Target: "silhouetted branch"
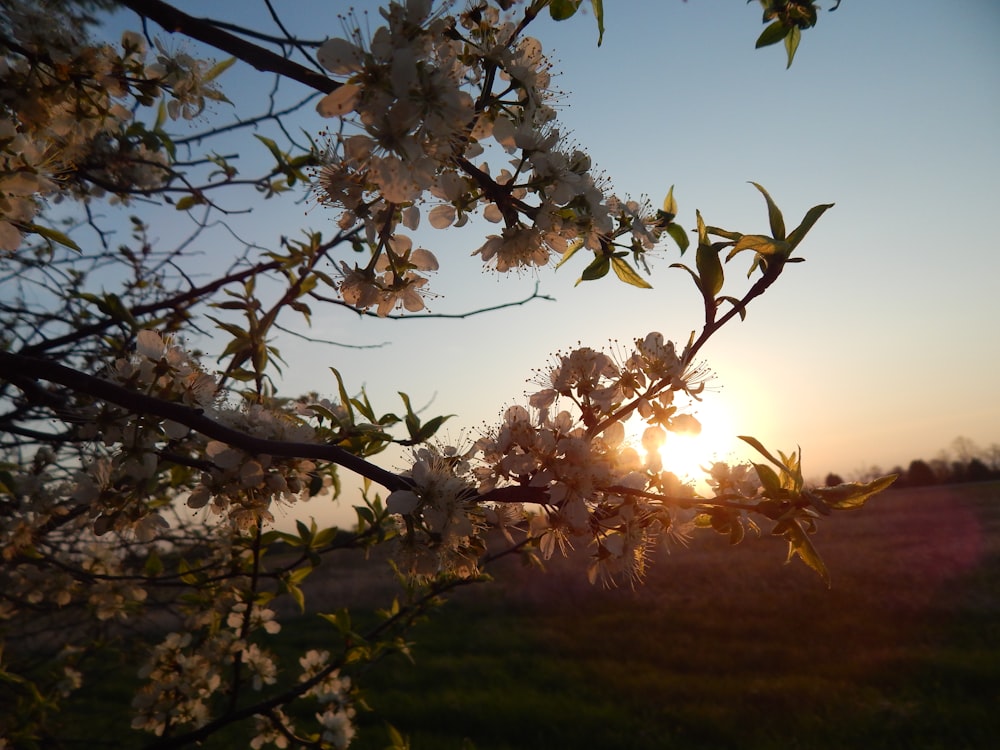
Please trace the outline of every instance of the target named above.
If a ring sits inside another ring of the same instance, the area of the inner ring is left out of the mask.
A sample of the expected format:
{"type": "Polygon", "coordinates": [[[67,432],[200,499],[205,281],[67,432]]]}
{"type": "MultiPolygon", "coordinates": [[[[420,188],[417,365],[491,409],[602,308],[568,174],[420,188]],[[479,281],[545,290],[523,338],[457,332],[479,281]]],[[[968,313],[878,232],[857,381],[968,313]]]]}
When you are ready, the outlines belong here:
{"type": "Polygon", "coordinates": [[[209,21],[191,16],[160,0],[121,0],[121,4],[143,17],[154,21],[169,33],[179,33],[228,53],[262,71],[275,73],[298,82],[323,93],[330,93],[341,86],[338,82],[259,46],[246,41],[223,30],[209,21]]]}
{"type": "Polygon", "coordinates": [[[202,410],[152,397],[123,387],[111,382],[50,361],[0,351],[0,375],[13,382],[28,377],[60,384],[74,391],[120,406],[134,414],[148,414],[179,423],[207,437],[241,449],[250,454],[312,459],[334,463],[369,479],[392,491],[410,488],[408,480],[362,459],[337,446],[281,441],[255,437],[226,426],[206,416],[202,410]]]}

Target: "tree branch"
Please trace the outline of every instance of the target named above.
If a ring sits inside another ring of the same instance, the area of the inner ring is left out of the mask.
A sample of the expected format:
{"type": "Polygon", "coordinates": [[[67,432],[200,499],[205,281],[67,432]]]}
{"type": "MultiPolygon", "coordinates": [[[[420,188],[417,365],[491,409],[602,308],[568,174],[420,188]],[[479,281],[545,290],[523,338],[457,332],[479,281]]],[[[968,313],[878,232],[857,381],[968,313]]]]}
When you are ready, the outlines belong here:
{"type": "Polygon", "coordinates": [[[412,488],[408,480],[350,453],[339,446],[308,443],[289,442],[255,437],[226,426],[206,416],[202,410],[163,400],[130,390],[106,380],[48,361],[0,351],[0,375],[15,383],[26,376],[60,384],[78,393],[83,393],[124,408],[135,414],[148,414],[180,423],[205,436],[238,448],[252,454],[314,459],[334,463],[371,480],[391,491],[412,488]]]}
{"type": "Polygon", "coordinates": [[[169,33],[180,33],[228,53],[261,71],[275,73],[298,82],[323,93],[329,93],[340,87],[340,83],[259,46],[246,41],[219,28],[206,20],[193,17],[160,0],[121,0],[121,4],[143,17],[154,21],[169,33]]]}

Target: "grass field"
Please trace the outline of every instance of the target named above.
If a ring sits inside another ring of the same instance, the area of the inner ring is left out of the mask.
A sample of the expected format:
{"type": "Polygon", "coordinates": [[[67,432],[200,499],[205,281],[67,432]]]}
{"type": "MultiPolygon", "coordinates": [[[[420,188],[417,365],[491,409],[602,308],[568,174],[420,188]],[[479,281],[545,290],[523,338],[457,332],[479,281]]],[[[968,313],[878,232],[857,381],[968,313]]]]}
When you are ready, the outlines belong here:
{"type": "MultiPolygon", "coordinates": [[[[385,663],[368,677],[368,699],[379,715],[410,735],[415,750],[583,748],[631,750],[681,748],[890,748],[955,750],[1000,747],[1000,483],[888,492],[860,511],[825,519],[815,540],[833,575],[832,590],[802,564],[783,565],[785,546],[778,538],[751,539],[731,550],[721,536],[699,535],[689,548],[660,559],[642,588],[605,590],[588,585],[581,565],[559,563],[545,575],[511,566],[499,572],[497,583],[462,591],[415,634],[415,666],[401,660],[385,663]]],[[[355,746],[380,749],[384,744],[378,723],[355,746]]]]}
{"type": "MultiPolygon", "coordinates": [[[[351,750],[381,750],[386,746],[385,720],[411,738],[413,750],[724,750],[985,750],[1000,747],[1000,483],[885,492],[862,510],[823,519],[815,541],[832,574],[832,590],[798,560],[786,566],[783,540],[751,537],[734,549],[712,532],[696,535],[690,547],[660,558],[643,587],[608,590],[588,585],[581,560],[557,560],[545,574],[508,561],[494,571],[495,583],[463,588],[413,634],[415,665],[397,656],[377,664],[361,681],[374,714],[358,713],[361,733],[351,750]]],[[[88,681],[84,705],[63,716],[85,747],[141,748],[149,739],[127,732],[132,678],[123,680],[120,665],[109,662],[107,678],[88,681]]],[[[359,559],[309,579],[309,605],[329,612],[351,602],[385,604],[390,579],[359,559]]],[[[304,649],[324,645],[332,626],[315,616],[283,620],[282,650],[291,669],[304,649]]],[[[246,748],[243,729],[212,738],[205,749],[246,748]]]]}

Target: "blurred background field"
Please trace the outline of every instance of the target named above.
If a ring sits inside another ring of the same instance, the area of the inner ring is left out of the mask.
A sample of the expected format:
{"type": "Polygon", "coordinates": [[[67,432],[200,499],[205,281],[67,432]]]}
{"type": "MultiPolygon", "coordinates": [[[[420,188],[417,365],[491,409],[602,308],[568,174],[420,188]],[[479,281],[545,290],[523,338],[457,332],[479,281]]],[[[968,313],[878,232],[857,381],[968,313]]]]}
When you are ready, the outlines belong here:
{"type": "MultiPolygon", "coordinates": [[[[1000,736],[1000,481],[887,491],[861,509],[823,518],[814,540],[832,575],[832,589],[798,560],[784,566],[787,545],[779,538],[749,536],[735,549],[713,531],[695,534],[689,546],[658,557],[642,587],[605,589],[588,584],[584,555],[553,560],[544,574],[509,558],[491,568],[495,582],[461,588],[412,633],[412,662],[394,655],[368,669],[359,682],[374,713],[359,712],[353,750],[383,750],[388,744],[386,721],[408,736],[413,750],[795,750],[993,750],[1000,736]]],[[[110,643],[106,677],[85,685],[87,701],[59,715],[82,747],[123,749],[148,747],[151,737],[135,734],[119,740],[127,723],[137,664],[123,664],[110,643]]],[[[397,589],[388,567],[353,553],[319,569],[307,582],[309,609],[315,613],[388,605],[397,589]]],[[[283,615],[280,651],[285,670],[297,670],[297,658],[308,648],[337,647],[332,626],[314,614],[283,615]]],[[[249,737],[235,728],[202,745],[213,750],[248,747],[249,737]]]]}
{"type": "MultiPolygon", "coordinates": [[[[994,748],[1000,736],[1000,483],[888,491],[861,510],[823,519],[815,540],[834,577],[831,590],[799,561],[784,566],[785,546],[780,538],[750,538],[733,550],[724,538],[710,533],[696,535],[690,546],[658,559],[643,587],[606,590],[588,585],[581,561],[555,561],[546,575],[506,562],[495,583],[462,590],[414,634],[413,665],[399,657],[368,674],[368,700],[382,717],[406,732],[417,749],[666,748],[994,748]]],[[[386,743],[377,725],[365,727],[357,748],[381,748],[386,743]]]]}

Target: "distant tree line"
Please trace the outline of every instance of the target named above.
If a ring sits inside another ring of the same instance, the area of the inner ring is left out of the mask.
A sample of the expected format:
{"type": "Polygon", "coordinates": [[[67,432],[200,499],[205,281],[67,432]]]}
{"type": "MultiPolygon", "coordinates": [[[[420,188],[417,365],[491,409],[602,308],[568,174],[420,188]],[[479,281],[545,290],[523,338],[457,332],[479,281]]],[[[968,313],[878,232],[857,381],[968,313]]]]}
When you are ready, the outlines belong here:
{"type": "MultiPolygon", "coordinates": [[[[1000,443],[993,443],[987,448],[981,448],[968,437],[958,437],[951,443],[951,450],[942,450],[935,459],[912,459],[905,469],[900,465],[885,473],[876,466],[857,471],[853,478],[862,481],[868,478],[890,473],[897,474],[899,479],[893,484],[893,488],[919,487],[937,485],[1000,480],[1000,443]]],[[[827,486],[840,484],[845,481],[840,475],[830,472],[824,481],[827,486]]]]}

